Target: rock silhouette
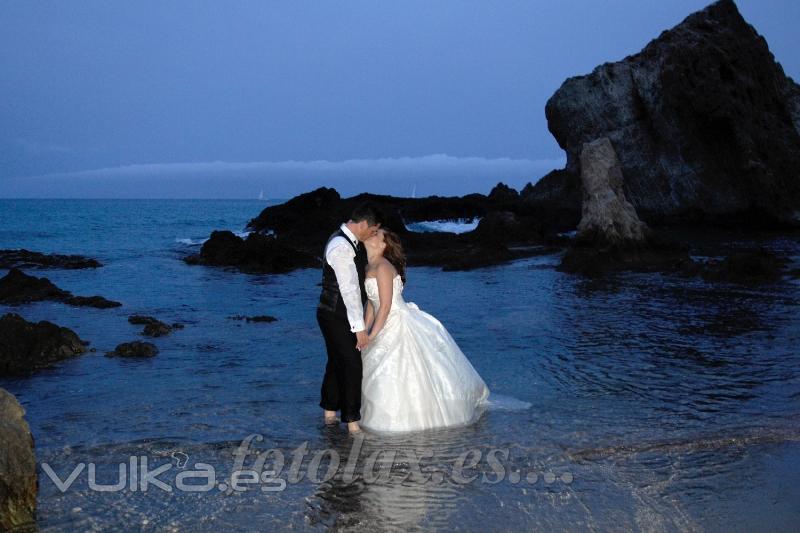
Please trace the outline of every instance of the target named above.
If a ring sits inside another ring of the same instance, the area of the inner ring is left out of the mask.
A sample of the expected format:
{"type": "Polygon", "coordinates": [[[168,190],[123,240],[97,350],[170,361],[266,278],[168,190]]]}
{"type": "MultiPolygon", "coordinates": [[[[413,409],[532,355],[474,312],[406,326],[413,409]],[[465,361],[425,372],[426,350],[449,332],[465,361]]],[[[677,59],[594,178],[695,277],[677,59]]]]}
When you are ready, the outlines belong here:
{"type": "Polygon", "coordinates": [[[693,14],[646,45],[643,50],[620,61],[599,65],[589,74],[567,79],[548,101],[545,108],[549,129],[568,156],[564,170],[550,174],[526,192],[530,202],[552,201],[553,196],[579,212],[580,153],[584,143],[604,137],[610,139],[619,158],[626,196],[643,220],[649,223],[713,224],[800,226],[800,89],[775,60],[764,38],[742,18],[733,0],[720,0],[693,14]]]}

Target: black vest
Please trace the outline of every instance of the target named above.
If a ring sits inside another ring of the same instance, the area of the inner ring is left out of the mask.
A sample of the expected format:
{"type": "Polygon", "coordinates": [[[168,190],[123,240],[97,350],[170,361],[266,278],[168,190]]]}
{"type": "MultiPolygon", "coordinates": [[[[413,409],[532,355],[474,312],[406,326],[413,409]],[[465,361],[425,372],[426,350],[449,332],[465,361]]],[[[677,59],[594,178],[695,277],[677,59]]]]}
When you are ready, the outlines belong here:
{"type": "MultiPolygon", "coordinates": [[[[341,295],[335,272],[323,256],[322,285],[322,289],[318,308],[318,312],[322,312],[331,313],[347,321],[347,310],[341,295]]],[[[326,243],[325,250],[332,239],[338,236],[343,237],[354,249],[356,253],[354,260],[358,274],[362,305],[366,302],[367,298],[364,284],[366,266],[368,262],[366,250],[363,246],[353,246],[352,240],[340,229],[333,233],[326,243]]]]}

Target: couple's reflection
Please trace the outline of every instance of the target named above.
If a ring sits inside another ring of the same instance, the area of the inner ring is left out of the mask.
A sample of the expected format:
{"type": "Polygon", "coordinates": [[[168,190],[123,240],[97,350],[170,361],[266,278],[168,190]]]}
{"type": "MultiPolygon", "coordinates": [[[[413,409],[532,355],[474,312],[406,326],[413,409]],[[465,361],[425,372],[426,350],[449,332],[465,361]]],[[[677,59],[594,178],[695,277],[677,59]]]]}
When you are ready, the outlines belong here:
{"type": "MultiPolygon", "coordinates": [[[[470,436],[477,433],[478,422],[469,427],[449,428],[432,431],[393,435],[383,435],[367,432],[351,436],[337,427],[326,427],[323,431],[323,445],[337,453],[340,459],[340,466],[332,478],[317,485],[313,495],[308,501],[307,517],[312,525],[322,525],[335,529],[395,527],[405,529],[446,525],[461,488],[447,479],[454,460],[470,441],[470,436]]],[[[324,467],[320,467],[318,478],[325,476],[324,467]]]]}

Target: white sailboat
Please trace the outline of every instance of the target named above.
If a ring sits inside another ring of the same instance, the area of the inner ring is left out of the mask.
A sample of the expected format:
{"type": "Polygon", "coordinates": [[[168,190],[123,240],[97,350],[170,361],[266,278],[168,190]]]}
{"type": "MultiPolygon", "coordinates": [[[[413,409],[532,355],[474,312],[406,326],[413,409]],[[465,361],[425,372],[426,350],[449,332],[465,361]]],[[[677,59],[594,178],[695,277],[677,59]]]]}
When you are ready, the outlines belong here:
{"type": "Polygon", "coordinates": [[[258,197],[259,200],[264,200],[264,192],[262,188],[261,190],[258,197]]]}

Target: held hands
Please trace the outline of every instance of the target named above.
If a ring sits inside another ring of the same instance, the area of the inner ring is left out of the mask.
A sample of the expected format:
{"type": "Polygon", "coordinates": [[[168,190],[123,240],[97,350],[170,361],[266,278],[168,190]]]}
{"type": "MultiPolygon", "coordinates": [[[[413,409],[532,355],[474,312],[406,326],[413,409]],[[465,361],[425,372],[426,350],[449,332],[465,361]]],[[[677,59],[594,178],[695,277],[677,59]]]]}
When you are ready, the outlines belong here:
{"type": "Polygon", "coordinates": [[[356,347],[359,351],[365,348],[369,344],[370,340],[365,330],[356,332],[357,342],[356,347]]]}

